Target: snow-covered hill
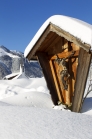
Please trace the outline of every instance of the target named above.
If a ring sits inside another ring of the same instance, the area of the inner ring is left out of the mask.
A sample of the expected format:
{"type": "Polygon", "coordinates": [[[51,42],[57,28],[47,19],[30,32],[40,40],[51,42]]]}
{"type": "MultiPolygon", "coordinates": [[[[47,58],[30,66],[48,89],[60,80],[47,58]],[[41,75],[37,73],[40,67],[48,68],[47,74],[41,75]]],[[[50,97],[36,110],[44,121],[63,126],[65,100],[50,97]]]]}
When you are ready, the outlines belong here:
{"type": "Polygon", "coordinates": [[[13,51],[11,51],[5,47],[4,46],[0,46],[0,56],[4,56],[5,55],[9,56],[13,58],[19,58],[22,54],[21,52],[19,56],[16,51],[16,53],[13,53],[13,51]]]}
{"type": "Polygon", "coordinates": [[[32,62],[31,60],[30,64],[24,57],[23,53],[21,52],[19,52],[15,50],[10,50],[3,46],[0,46],[0,79],[4,79],[2,78],[11,73],[14,73],[19,72],[20,68],[20,64],[22,59],[24,61],[25,71],[26,75],[30,77],[42,77],[42,71],[38,63],[39,62],[32,62]]]}

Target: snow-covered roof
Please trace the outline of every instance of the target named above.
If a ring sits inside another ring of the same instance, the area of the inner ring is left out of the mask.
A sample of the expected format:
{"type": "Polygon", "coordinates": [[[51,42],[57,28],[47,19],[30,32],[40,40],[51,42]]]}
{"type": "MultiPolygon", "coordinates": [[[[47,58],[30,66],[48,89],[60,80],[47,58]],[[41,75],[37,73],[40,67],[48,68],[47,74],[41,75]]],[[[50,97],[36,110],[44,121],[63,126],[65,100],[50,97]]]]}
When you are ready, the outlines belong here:
{"type": "Polygon", "coordinates": [[[26,48],[24,54],[25,57],[27,57],[27,55],[28,55],[30,51],[36,43],[42,34],[45,30],[47,26],[51,23],[52,23],[57,26],[64,30],[65,31],[69,33],[75,37],[81,40],[81,42],[85,43],[91,46],[92,49],[92,25],[89,24],[85,22],[78,19],[73,18],[71,17],[60,15],[55,15],[53,16],[52,16],[46,20],[42,26],[40,28],[31,41],[26,48]]]}

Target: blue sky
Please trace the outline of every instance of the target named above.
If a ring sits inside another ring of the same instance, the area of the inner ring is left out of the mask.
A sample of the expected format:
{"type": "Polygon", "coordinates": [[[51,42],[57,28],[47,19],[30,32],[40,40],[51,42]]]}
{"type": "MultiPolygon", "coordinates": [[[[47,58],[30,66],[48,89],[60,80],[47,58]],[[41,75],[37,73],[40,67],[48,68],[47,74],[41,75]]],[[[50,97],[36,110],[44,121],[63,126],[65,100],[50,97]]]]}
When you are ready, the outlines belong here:
{"type": "Polygon", "coordinates": [[[25,52],[24,51],[26,47],[34,36],[40,27],[50,16],[58,14],[63,15],[64,15],[80,19],[91,24],[92,24],[92,0],[0,0],[0,45],[4,45],[6,47],[11,50],[17,50],[23,52],[25,52]]]}

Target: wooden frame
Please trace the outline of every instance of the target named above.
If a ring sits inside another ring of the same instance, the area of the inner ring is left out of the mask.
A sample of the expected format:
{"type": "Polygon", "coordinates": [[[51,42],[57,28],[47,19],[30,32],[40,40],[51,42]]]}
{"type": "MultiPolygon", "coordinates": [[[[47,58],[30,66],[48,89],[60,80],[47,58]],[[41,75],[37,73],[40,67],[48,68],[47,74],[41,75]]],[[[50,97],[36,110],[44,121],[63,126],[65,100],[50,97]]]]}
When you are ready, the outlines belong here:
{"type": "MultiPolygon", "coordinates": [[[[42,48],[42,52],[45,46],[47,49],[47,45],[42,46],[44,45],[41,43],[48,41],[50,39],[53,41],[56,37],[53,36],[52,33],[59,35],[58,36],[66,38],[68,41],[72,42],[78,46],[81,47],[88,52],[89,52],[90,46],[90,45],[82,43],[81,41],[72,35],[60,28],[51,23],[50,23],[41,36],[34,46],[31,50],[27,56],[27,60],[28,58],[30,60],[34,55],[36,51],[40,51],[42,48]],[[48,37],[51,36],[51,38],[48,37]]],[[[49,44],[48,45],[49,47],[49,44]]]]}
{"type": "Polygon", "coordinates": [[[43,71],[47,84],[48,88],[49,88],[53,103],[58,106],[58,102],[64,103],[66,105],[70,108],[71,104],[72,105],[71,110],[75,112],[79,112],[81,107],[81,104],[84,92],[90,63],[91,57],[90,49],[90,45],[82,43],[79,39],[73,36],[67,32],[51,23],[48,26],[42,34],[31,50],[27,56],[28,61],[29,60],[37,58],[38,59],[43,71]],[[56,60],[58,56],[59,60],[65,59],[67,66],[66,68],[69,73],[68,86],[67,90],[62,87],[64,86],[63,81],[61,75],[61,70],[62,72],[64,67],[57,63],[56,60]],[[84,75],[85,72],[85,77],[84,75]]]}
{"type": "Polygon", "coordinates": [[[79,60],[77,72],[77,76],[76,79],[75,88],[74,95],[75,93],[73,100],[72,111],[77,112],[79,112],[81,110],[82,104],[83,94],[84,94],[86,82],[88,74],[90,64],[91,58],[91,53],[88,53],[83,49],[82,48],[80,49],[79,60]]]}

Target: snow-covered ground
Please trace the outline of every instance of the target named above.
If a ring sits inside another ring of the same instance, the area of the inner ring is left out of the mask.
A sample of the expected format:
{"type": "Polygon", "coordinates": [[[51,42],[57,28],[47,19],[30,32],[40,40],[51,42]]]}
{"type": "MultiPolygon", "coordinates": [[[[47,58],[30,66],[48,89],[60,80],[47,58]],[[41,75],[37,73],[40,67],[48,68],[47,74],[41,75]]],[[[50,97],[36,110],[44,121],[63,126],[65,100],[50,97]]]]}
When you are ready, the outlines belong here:
{"type": "Polygon", "coordinates": [[[44,78],[33,78],[29,79],[21,78],[23,79],[5,80],[1,80],[0,83],[0,139],[51,139],[55,139],[59,138],[68,139],[92,139],[92,93],[89,94],[89,95],[84,102],[83,108],[81,113],[80,114],[71,112],[63,109],[64,110],[55,109],[53,108],[53,104],[50,96],[49,91],[47,88],[46,83],[44,78]]]}
{"type": "Polygon", "coordinates": [[[28,106],[39,107],[43,107],[52,108],[53,104],[50,97],[49,92],[46,86],[46,83],[44,78],[32,78],[30,79],[25,78],[21,79],[7,80],[1,80],[0,83],[0,101],[4,103],[2,104],[6,103],[11,105],[22,106],[28,106]]]}

